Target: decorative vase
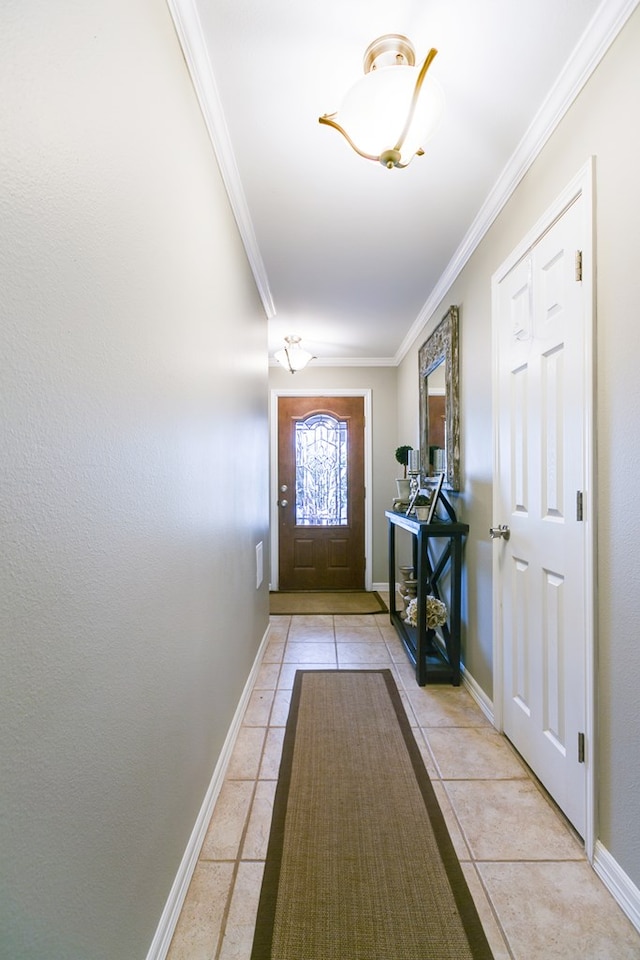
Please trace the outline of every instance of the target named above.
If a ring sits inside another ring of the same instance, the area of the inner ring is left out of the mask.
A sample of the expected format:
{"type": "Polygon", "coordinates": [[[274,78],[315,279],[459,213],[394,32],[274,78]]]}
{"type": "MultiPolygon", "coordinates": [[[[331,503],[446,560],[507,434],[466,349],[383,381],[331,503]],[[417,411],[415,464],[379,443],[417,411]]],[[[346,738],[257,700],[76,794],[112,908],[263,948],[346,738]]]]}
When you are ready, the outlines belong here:
{"type": "Polygon", "coordinates": [[[413,566],[400,566],[399,570],[402,578],[399,587],[399,592],[404,611],[406,611],[407,603],[416,595],[417,589],[417,580],[414,579],[414,573],[413,566]]]}
{"type": "Polygon", "coordinates": [[[417,580],[411,579],[406,579],[404,582],[404,590],[401,594],[405,612],[410,601],[417,597],[417,580]]]}
{"type": "Polygon", "coordinates": [[[426,521],[428,518],[430,510],[430,506],[416,506],[415,509],[417,519],[421,521],[426,521]]]}
{"type": "Polygon", "coordinates": [[[396,478],[397,490],[399,498],[404,501],[408,501],[410,497],[410,479],[396,478]]]}

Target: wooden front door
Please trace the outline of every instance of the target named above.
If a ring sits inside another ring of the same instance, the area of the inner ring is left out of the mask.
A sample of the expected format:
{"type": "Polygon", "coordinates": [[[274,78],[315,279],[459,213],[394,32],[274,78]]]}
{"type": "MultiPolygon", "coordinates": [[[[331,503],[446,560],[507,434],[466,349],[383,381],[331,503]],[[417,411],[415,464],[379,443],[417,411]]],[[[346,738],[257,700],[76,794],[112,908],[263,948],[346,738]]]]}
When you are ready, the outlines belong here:
{"type": "Polygon", "coordinates": [[[279,586],[281,590],[350,590],[364,588],[365,557],[364,538],[364,406],[362,397],[279,397],[278,406],[279,586]]]}

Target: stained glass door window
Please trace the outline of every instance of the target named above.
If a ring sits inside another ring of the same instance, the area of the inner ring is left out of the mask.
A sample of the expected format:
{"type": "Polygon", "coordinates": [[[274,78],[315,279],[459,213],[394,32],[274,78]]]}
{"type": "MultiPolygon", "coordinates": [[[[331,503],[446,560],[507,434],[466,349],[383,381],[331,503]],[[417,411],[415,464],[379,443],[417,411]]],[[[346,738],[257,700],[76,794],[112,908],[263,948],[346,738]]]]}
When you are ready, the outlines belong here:
{"type": "Polygon", "coordinates": [[[314,414],[306,419],[297,421],[295,428],[295,464],[296,498],[295,525],[313,525],[334,526],[347,525],[347,423],[325,414],[314,414]]]}

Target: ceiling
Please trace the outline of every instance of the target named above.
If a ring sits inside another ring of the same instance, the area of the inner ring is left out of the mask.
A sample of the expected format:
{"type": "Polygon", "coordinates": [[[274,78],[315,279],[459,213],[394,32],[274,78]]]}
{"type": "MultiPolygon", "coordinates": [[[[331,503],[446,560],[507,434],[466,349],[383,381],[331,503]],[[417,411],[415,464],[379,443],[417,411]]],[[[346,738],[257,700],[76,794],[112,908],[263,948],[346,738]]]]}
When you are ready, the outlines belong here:
{"type": "Polygon", "coordinates": [[[286,334],[297,334],[322,363],[398,363],[413,335],[430,315],[532,159],[617,32],[621,10],[636,6],[635,0],[447,0],[231,0],[168,0],[216,151],[269,322],[269,353],[279,349],[286,334]],[[338,109],[344,92],[362,75],[362,59],[368,43],[385,33],[401,33],[411,38],[420,64],[432,45],[439,51],[426,79],[437,78],[445,94],[445,116],[423,155],[404,170],[387,168],[357,156],[337,132],[318,123],[318,116],[338,109]]]}

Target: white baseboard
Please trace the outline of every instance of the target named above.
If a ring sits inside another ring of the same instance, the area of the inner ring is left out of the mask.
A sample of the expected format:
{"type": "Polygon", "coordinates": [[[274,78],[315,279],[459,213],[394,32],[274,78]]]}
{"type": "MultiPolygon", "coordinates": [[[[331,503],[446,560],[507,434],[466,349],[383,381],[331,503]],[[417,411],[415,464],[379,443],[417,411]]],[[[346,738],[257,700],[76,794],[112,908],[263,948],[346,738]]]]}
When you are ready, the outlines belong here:
{"type": "Polygon", "coordinates": [[[478,705],[492,725],[495,726],[494,717],[493,703],[467,670],[463,664],[461,664],[461,671],[463,683],[468,690],[474,700],[478,705]]]}
{"type": "Polygon", "coordinates": [[[640,933],[640,890],[635,885],[600,841],[596,841],[595,846],[593,865],[595,871],[633,925],[640,933]]]}
{"type": "Polygon", "coordinates": [[[384,582],[373,583],[371,587],[371,591],[384,592],[388,592],[389,586],[388,580],[384,582]]]}
{"type": "Polygon", "coordinates": [[[165,960],[170,946],[206,834],[240,728],[242,721],[268,641],[269,627],[267,627],[226,737],[210,783],[159,922],[157,929],[145,960],[165,960]]]}

